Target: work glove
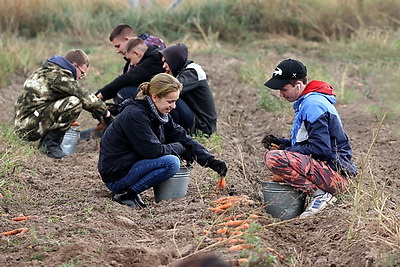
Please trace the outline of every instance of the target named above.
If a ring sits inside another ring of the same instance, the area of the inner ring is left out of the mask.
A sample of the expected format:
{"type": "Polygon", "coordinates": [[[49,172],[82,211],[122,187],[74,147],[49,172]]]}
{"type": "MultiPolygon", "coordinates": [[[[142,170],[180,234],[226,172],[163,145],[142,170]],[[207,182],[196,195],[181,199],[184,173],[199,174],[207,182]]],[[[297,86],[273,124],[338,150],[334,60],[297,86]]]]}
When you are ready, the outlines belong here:
{"type": "MultiPolygon", "coordinates": [[[[282,143],[278,138],[271,134],[266,134],[268,135],[265,135],[261,142],[264,146],[267,149],[271,149],[272,144],[274,144],[278,146],[280,146],[282,143]]],[[[276,147],[275,148],[276,150],[276,147]]]]}
{"type": "Polygon", "coordinates": [[[106,103],[106,106],[108,110],[111,114],[111,115],[116,116],[120,113],[118,109],[119,105],[111,103],[106,103]]]}
{"type": "Polygon", "coordinates": [[[181,158],[186,161],[187,166],[191,166],[192,164],[195,160],[195,156],[193,155],[191,150],[187,149],[182,153],[181,158]]]}
{"type": "Polygon", "coordinates": [[[180,142],[176,142],[168,144],[170,147],[174,155],[179,156],[181,156],[185,151],[186,150],[180,142]]]}
{"type": "Polygon", "coordinates": [[[219,174],[220,177],[225,177],[228,169],[226,164],[225,163],[225,162],[212,158],[214,159],[209,160],[211,161],[206,165],[210,168],[219,174]]]}

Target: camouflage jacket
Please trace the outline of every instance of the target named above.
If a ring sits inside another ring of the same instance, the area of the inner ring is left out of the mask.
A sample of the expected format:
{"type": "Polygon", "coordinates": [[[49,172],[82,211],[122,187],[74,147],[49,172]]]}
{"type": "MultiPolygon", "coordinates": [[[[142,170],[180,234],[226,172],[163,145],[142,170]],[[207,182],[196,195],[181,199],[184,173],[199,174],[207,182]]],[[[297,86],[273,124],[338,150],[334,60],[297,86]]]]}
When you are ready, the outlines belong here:
{"type": "Polygon", "coordinates": [[[38,127],[47,107],[56,101],[61,100],[70,96],[74,96],[80,100],[82,108],[92,113],[94,117],[101,118],[106,112],[106,107],[105,103],[97,98],[94,94],[90,93],[80,86],[75,77],[77,72],[71,63],[61,56],[55,56],[44,62],[41,68],[32,73],[25,82],[21,93],[17,100],[15,107],[15,118],[14,123],[17,133],[22,136],[38,127]]]}

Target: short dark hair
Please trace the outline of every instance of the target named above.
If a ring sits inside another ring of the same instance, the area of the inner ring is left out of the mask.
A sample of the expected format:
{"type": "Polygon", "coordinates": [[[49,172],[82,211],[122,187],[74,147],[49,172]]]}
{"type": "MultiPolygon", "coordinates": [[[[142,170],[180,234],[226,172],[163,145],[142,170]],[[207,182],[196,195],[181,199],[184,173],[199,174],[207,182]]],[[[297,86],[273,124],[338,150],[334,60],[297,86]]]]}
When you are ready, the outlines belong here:
{"type": "Polygon", "coordinates": [[[114,28],[110,34],[109,39],[111,43],[115,38],[120,37],[137,37],[137,34],[133,28],[127,24],[121,23],[114,28]]]}
{"type": "Polygon", "coordinates": [[[132,38],[126,43],[125,48],[125,52],[128,53],[134,49],[134,48],[138,48],[139,51],[145,52],[147,48],[147,46],[144,41],[141,38],[135,37],[133,38],[132,38]]]}
{"type": "Polygon", "coordinates": [[[68,61],[72,63],[76,63],[78,66],[87,65],[85,66],[89,67],[89,59],[85,52],[83,50],[79,49],[72,49],[74,50],[69,50],[64,56],[68,61]]]}

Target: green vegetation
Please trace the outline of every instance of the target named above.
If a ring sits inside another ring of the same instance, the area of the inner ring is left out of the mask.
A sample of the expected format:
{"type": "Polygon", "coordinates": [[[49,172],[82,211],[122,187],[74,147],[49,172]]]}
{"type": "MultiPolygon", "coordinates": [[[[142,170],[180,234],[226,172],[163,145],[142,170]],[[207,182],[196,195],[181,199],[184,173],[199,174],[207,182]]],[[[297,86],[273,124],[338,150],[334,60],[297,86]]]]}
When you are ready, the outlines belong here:
{"type": "MultiPolygon", "coordinates": [[[[398,120],[400,113],[398,90],[400,82],[400,49],[399,20],[400,6],[397,0],[328,0],[324,1],[310,0],[210,0],[200,1],[196,4],[185,4],[176,9],[168,10],[153,6],[147,10],[130,8],[125,0],[63,1],[30,0],[24,5],[14,0],[1,0],[0,6],[0,89],[11,83],[15,75],[24,76],[38,67],[42,61],[54,54],[62,54],[72,48],[82,48],[87,52],[91,60],[90,74],[81,82],[88,90],[94,92],[121,72],[122,59],[115,56],[107,35],[116,24],[123,22],[132,25],[139,33],[146,32],[163,37],[168,43],[185,42],[192,43],[193,47],[227,53],[224,49],[228,43],[239,63],[235,69],[241,82],[260,95],[260,106],[267,111],[291,111],[291,105],[263,86],[278,62],[285,58],[295,57],[305,62],[311,79],[323,80],[335,86],[338,104],[354,103],[366,97],[375,103],[364,108],[384,122],[398,120]]],[[[352,214],[347,239],[349,246],[357,239],[362,228],[368,223],[382,229],[382,236],[371,236],[372,243],[384,242],[399,252],[400,228],[398,218],[399,208],[390,206],[381,184],[368,168],[368,154],[362,172],[352,186],[352,192],[341,197],[352,199],[352,214]]],[[[5,199],[12,199],[13,192],[27,190],[19,182],[35,148],[19,139],[14,133],[11,126],[2,124],[0,138],[0,189],[5,199]]],[[[263,255],[265,264],[272,264],[277,259],[261,250],[262,245],[256,234],[257,226],[253,224],[247,241],[258,249],[243,255],[255,261],[257,255],[263,255]]],[[[214,134],[208,139],[201,136],[195,137],[213,152],[221,153],[221,136],[214,134]]],[[[396,261],[396,255],[383,255],[378,265],[389,266],[396,261]]],[[[73,259],[60,266],[79,266],[83,263],[78,259],[73,259]]],[[[94,206],[83,210],[84,218],[89,217],[95,210],[94,206]]],[[[52,215],[47,221],[54,223],[62,220],[62,216],[52,215]]],[[[195,182],[201,199],[209,189],[201,189],[195,182]]],[[[40,252],[32,255],[32,260],[41,260],[44,256],[40,252]]],[[[109,212],[113,209],[113,205],[107,202],[104,207],[109,212]]],[[[77,233],[83,236],[90,233],[83,228],[77,233]]],[[[148,216],[157,219],[150,206],[148,216]]]]}

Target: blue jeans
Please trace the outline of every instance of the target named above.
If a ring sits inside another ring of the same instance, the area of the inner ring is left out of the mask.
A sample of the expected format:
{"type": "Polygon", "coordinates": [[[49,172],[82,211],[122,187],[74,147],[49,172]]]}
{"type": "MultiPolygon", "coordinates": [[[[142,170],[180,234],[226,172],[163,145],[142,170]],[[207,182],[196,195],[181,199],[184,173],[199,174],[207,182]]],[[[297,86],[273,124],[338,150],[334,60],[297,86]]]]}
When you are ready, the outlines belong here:
{"type": "Polygon", "coordinates": [[[139,194],[147,189],[151,188],[172,177],[179,171],[180,167],[180,162],[179,158],[173,155],[167,155],[159,158],[153,159],[147,159],[136,162],[126,176],[119,180],[114,182],[106,183],[108,189],[115,193],[119,193],[125,190],[129,189],[139,194]]]}
{"type": "Polygon", "coordinates": [[[195,127],[195,117],[194,113],[191,109],[186,103],[183,99],[179,98],[176,103],[176,108],[171,111],[170,114],[176,124],[178,124],[184,128],[189,135],[194,133],[195,127]]]}
{"type": "Polygon", "coordinates": [[[117,94],[113,99],[114,103],[118,105],[119,104],[121,104],[124,100],[132,97],[134,98],[137,94],[139,91],[139,89],[135,86],[127,86],[129,87],[124,87],[119,90],[117,94]]]}

